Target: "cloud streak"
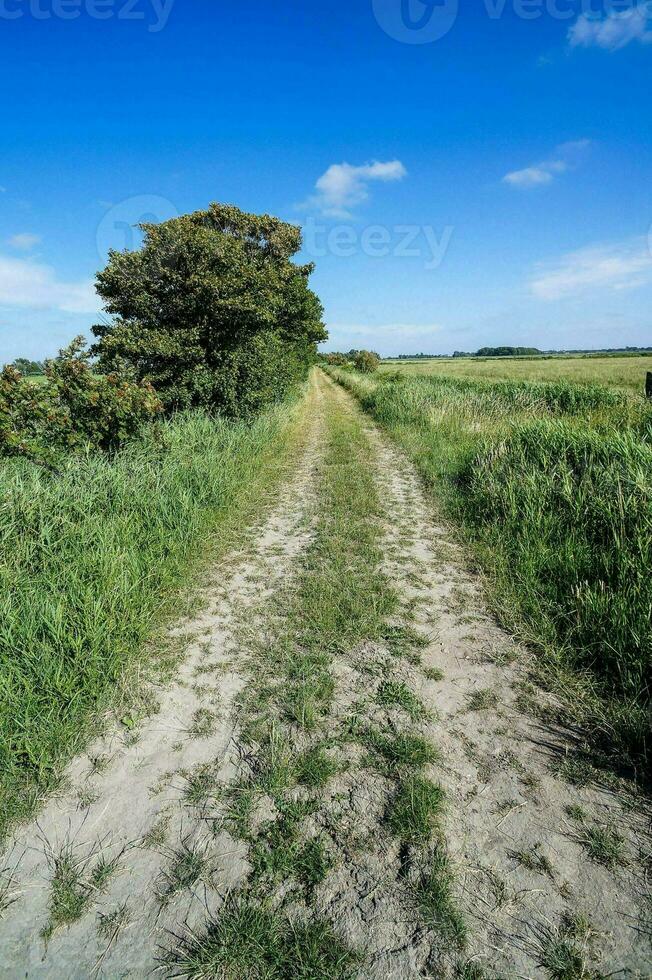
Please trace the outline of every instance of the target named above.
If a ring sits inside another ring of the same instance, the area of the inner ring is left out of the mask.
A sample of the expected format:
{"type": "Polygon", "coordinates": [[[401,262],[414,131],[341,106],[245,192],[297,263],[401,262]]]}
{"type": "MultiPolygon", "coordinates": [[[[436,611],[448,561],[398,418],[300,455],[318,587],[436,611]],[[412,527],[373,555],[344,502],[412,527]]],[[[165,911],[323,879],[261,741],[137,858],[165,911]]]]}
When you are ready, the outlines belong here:
{"type": "Polygon", "coordinates": [[[28,259],[0,256],[0,304],[5,306],[55,310],[66,313],[97,313],[101,308],[101,302],[96,292],[92,281],[68,282],[59,280],[54,269],[50,266],[28,259]]]}
{"type": "Polygon", "coordinates": [[[28,251],[40,243],[42,239],[39,235],[28,233],[21,233],[15,235],[8,239],[8,243],[13,249],[28,251]]]}
{"type": "Polygon", "coordinates": [[[376,161],[362,165],[356,166],[347,163],[333,164],[320,176],[315,185],[316,192],[304,205],[310,210],[315,210],[326,217],[351,218],[352,209],[366,201],[369,196],[368,185],[372,182],[393,182],[402,180],[408,173],[400,159],[383,162],[376,161]]]}
{"type": "Polygon", "coordinates": [[[577,166],[580,155],[590,144],[590,140],[579,140],[562,144],[556,148],[552,158],[519,170],[507,173],[502,181],[516,188],[527,189],[549,184],[559,175],[577,166]]]}
{"type": "Polygon", "coordinates": [[[616,51],[635,41],[645,44],[652,43],[652,5],[649,1],[635,4],[629,11],[611,12],[604,17],[583,13],[569,30],[568,42],[571,47],[595,47],[609,51],[616,51]]]}
{"type": "Polygon", "coordinates": [[[635,288],[652,281],[652,254],[647,239],[640,237],[625,242],[590,246],[564,255],[555,263],[539,265],[529,283],[530,292],[537,298],[546,301],[553,301],[600,290],[617,291],[635,288]]]}

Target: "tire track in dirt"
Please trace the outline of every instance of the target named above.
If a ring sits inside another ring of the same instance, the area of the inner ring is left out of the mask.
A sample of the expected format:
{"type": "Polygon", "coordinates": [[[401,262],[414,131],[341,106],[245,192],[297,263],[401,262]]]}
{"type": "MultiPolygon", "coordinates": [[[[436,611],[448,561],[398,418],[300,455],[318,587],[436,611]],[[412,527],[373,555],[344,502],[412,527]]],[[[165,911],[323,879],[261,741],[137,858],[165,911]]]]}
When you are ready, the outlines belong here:
{"type": "MultiPolygon", "coordinates": [[[[132,731],[114,725],[68,768],[61,791],[47,803],[37,819],[18,830],[0,862],[0,977],[145,977],[155,971],[161,947],[171,933],[198,923],[247,872],[246,852],[241,843],[223,830],[215,836],[204,817],[202,789],[210,773],[212,786],[229,783],[242,765],[235,737],[238,721],[235,702],[246,682],[236,633],[244,611],[273,593],[311,537],[305,521],[321,439],[318,390],[312,385],[305,408],[309,429],[300,439],[301,456],[294,475],[261,525],[243,531],[242,546],[212,569],[200,594],[202,611],[171,626],[169,636],[183,650],[175,683],[157,693],[158,711],[132,731]]],[[[261,500],[261,511],[269,512],[269,504],[261,500]]]]}
{"type": "MultiPolygon", "coordinates": [[[[428,727],[433,744],[442,751],[443,765],[438,779],[447,791],[446,839],[459,884],[459,897],[469,924],[468,961],[457,969],[459,976],[542,977],[570,980],[602,976],[648,978],[652,975],[649,804],[618,786],[608,788],[577,776],[580,785],[572,785],[561,773],[573,771],[567,760],[577,733],[567,733],[526,710],[533,705],[543,717],[554,705],[543,691],[535,691],[527,681],[528,654],[487,613],[479,577],[467,569],[466,558],[428,500],[413,465],[369,422],[367,432],[376,448],[379,479],[387,509],[388,573],[415,610],[415,624],[430,641],[422,654],[422,666],[413,668],[410,683],[437,718],[428,727]]],[[[446,975],[444,963],[431,976],[446,975]]]]}

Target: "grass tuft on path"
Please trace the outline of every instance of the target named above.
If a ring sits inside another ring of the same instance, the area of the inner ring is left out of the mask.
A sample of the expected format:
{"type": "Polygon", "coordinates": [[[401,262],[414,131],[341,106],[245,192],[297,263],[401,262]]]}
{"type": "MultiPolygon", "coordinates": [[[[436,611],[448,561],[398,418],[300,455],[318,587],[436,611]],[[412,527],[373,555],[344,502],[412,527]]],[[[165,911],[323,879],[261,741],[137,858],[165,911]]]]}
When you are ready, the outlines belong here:
{"type": "Polygon", "coordinates": [[[228,980],[251,980],[255,978],[270,980],[349,980],[357,974],[359,959],[339,938],[328,925],[318,920],[292,923],[284,916],[244,896],[231,896],[216,918],[200,933],[193,933],[181,939],[165,959],[165,966],[190,980],[207,980],[218,977],[228,980]]]}
{"type": "Polygon", "coordinates": [[[430,840],[437,828],[437,818],[443,808],[444,794],[442,788],[431,781],[419,775],[411,775],[400,782],[387,816],[387,822],[391,832],[403,842],[407,844],[425,843],[430,840]]]}

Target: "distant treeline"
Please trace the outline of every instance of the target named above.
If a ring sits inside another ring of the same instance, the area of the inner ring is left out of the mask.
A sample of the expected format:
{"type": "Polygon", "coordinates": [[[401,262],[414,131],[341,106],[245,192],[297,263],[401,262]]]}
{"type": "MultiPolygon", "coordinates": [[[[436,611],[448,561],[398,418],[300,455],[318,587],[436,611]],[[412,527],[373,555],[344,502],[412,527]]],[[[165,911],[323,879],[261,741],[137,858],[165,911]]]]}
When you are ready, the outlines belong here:
{"type": "Polygon", "coordinates": [[[23,357],[19,357],[14,360],[10,366],[11,366],[25,376],[43,375],[45,369],[44,362],[32,360],[23,357]]]}
{"type": "Polygon", "coordinates": [[[389,359],[396,360],[440,359],[459,358],[488,357],[530,356],[539,356],[544,357],[570,355],[595,355],[641,354],[652,353],[652,347],[636,347],[632,346],[617,348],[587,349],[549,350],[542,350],[531,347],[501,346],[497,347],[484,347],[475,352],[454,351],[453,355],[420,353],[416,354],[401,354],[389,359]]]}

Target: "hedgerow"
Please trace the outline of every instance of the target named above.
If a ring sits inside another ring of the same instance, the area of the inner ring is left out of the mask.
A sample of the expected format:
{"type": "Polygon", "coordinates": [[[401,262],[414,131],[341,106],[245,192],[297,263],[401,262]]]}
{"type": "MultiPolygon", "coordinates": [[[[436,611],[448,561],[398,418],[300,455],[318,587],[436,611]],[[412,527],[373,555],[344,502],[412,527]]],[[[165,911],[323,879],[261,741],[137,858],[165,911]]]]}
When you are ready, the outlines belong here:
{"type": "Polygon", "coordinates": [[[162,411],[162,404],[148,381],[133,382],[117,371],[105,375],[94,372],[90,360],[91,354],[84,349],[84,338],[78,337],[54,359],[45,363],[46,382],[33,381],[23,377],[13,366],[6,366],[0,375],[0,456],[22,456],[42,464],[54,466],[65,452],[83,447],[89,447],[106,451],[116,449],[162,411]]]}

